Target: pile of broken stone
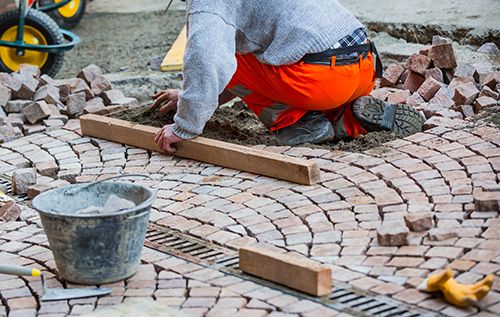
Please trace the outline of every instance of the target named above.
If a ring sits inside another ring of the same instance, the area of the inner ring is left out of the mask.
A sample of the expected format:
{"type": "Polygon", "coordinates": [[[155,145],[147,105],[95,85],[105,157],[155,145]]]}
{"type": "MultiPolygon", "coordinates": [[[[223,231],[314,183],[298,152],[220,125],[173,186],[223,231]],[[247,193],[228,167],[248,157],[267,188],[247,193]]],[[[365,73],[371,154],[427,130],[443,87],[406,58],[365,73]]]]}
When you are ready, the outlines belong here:
{"type": "Polygon", "coordinates": [[[0,143],[7,142],[20,137],[36,133],[60,128],[70,119],[77,118],[81,115],[88,113],[104,115],[121,110],[128,107],[137,105],[137,100],[133,98],[128,98],[119,90],[114,89],[109,81],[104,77],[100,68],[94,64],[86,67],[78,74],[77,78],[56,80],[45,74],[41,75],[40,70],[35,66],[25,64],[20,66],[19,71],[11,74],[5,73],[0,73],[0,143]]]}
{"type": "Polygon", "coordinates": [[[461,120],[469,118],[484,110],[498,105],[500,92],[500,73],[490,64],[485,62],[474,64],[458,63],[451,41],[443,37],[435,36],[432,42],[432,46],[427,47],[409,57],[405,65],[395,64],[389,65],[383,75],[378,88],[373,91],[372,95],[391,103],[411,105],[420,111],[428,119],[425,128],[434,128],[441,119],[461,120]]]}

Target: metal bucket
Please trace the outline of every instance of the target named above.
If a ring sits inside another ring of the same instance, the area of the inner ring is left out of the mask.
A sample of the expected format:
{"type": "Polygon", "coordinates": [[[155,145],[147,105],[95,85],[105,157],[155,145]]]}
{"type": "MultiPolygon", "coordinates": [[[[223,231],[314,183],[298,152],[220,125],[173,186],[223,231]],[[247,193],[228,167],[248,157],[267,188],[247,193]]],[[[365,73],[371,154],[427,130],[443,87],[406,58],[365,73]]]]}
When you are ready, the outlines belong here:
{"type": "Polygon", "coordinates": [[[143,186],[130,183],[114,182],[98,182],[90,185],[86,184],[73,185],[48,191],[36,197],[33,201],[33,206],[40,214],[44,230],[48,238],[60,276],[67,281],[78,284],[97,285],[123,280],[135,274],[140,263],[140,257],[148,225],[150,209],[156,195],[154,191],[143,186]],[[78,211],[92,206],[103,206],[111,194],[126,199],[135,203],[137,207],[127,210],[97,215],[76,214],[78,211]]]}

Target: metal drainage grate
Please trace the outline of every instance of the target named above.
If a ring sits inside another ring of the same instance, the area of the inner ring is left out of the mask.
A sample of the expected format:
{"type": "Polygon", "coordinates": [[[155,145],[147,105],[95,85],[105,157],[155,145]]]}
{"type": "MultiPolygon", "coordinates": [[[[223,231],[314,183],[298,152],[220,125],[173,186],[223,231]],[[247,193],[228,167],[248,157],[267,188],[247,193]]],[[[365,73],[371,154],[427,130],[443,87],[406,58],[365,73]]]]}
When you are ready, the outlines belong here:
{"type": "Polygon", "coordinates": [[[246,274],[239,270],[239,260],[237,252],[207,242],[158,225],[150,224],[147,231],[145,245],[150,248],[176,256],[238,277],[247,280],[276,289],[284,293],[297,297],[313,301],[337,310],[347,312],[356,316],[401,317],[419,317],[434,316],[435,313],[425,311],[419,308],[413,307],[384,296],[370,294],[358,291],[343,283],[336,282],[330,296],[319,298],[310,296],[287,288],[246,274]]]}
{"type": "Polygon", "coordinates": [[[27,194],[15,195],[12,190],[11,179],[6,177],[7,176],[0,176],[0,185],[4,185],[2,187],[6,186],[7,190],[5,193],[7,195],[10,197],[11,197],[17,202],[23,202],[29,200],[29,198],[27,194]]]}

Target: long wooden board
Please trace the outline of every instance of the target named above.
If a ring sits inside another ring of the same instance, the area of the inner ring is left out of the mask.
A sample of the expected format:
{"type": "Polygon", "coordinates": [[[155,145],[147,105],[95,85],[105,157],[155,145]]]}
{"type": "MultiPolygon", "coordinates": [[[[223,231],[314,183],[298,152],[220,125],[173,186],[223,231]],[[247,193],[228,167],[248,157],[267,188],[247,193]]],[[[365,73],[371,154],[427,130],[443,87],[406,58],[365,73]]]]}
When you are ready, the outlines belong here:
{"type": "Polygon", "coordinates": [[[182,71],[183,67],[183,60],[187,39],[187,29],[185,25],[179,35],[166,55],[160,67],[160,70],[165,72],[174,71],[182,71]]]}
{"type": "Polygon", "coordinates": [[[330,268],[307,258],[273,252],[260,247],[244,247],[239,250],[239,268],[246,273],[283,285],[302,292],[316,296],[324,296],[331,294],[332,282],[332,274],[330,268]]]}
{"type": "MultiPolygon", "coordinates": [[[[295,158],[267,151],[201,137],[176,143],[176,155],[182,157],[209,163],[261,175],[268,176],[301,184],[310,185],[320,182],[320,172],[317,163],[310,160],[295,158]]],[[[95,137],[159,152],[163,152],[155,142],[154,137],[159,128],[142,125],[123,120],[96,115],[88,114],[79,118],[83,135],[95,137]]]]}

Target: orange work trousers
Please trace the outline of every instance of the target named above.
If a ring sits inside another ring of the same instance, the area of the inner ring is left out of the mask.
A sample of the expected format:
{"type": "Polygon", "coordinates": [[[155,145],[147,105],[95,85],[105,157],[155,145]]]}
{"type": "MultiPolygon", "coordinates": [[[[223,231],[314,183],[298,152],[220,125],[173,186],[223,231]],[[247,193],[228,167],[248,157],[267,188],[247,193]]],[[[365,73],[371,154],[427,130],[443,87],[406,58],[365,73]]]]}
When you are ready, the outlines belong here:
{"type": "Polygon", "coordinates": [[[237,54],[237,70],[226,89],[233,94],[241,98],[271,132],[295,124],[307,111],[323,111],[332,122],[337,133],[339,125],[347,137],[355,137],[366,132],[353,116],[350,105],[359,97],[367,95],[373,90],[375,81],[375,73],[372,53],[368,53],[365,57],[360,56],[360,60],[357,64],[343,65],[336,65],[336,57],[332,57],[331,65],[325,65],[307,64],[302,61],[292,65],[274,66],[260,63],[254,55],[250,54],[245,55],[237,54]]]}

